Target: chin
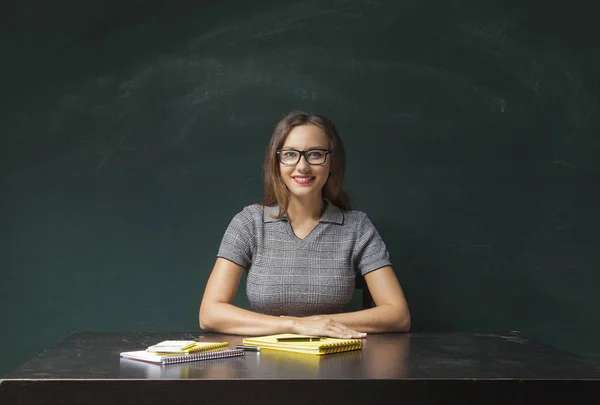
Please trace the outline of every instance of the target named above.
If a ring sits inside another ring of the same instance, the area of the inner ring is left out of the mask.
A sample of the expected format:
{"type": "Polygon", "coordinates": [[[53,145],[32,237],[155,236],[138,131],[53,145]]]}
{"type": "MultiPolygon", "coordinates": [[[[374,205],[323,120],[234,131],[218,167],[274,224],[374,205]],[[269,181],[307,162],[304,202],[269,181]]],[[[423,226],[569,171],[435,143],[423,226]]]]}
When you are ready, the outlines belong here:
{"type": "Polygon", "coordinates": [[[321,195],[321,191],[322,190],[314,188],[316,189],[302,189],[304,190],[290,189],[290,191],[291,195],[298,198],[308,198],[317,197],[321,195]]]}

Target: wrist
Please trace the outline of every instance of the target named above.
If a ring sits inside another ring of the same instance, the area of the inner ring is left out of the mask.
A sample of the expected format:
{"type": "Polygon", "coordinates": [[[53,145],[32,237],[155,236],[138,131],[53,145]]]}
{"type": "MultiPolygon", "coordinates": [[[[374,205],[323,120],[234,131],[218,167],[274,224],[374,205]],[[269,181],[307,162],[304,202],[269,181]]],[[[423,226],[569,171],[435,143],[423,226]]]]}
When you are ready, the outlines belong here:
{"type": "Polygon", "coordinates": [[[295,317],[283,316],[283,315],[279,317],[282,319],[285,333],[295,333],[295,329],[296,325],[297,322],[295,317]]]}

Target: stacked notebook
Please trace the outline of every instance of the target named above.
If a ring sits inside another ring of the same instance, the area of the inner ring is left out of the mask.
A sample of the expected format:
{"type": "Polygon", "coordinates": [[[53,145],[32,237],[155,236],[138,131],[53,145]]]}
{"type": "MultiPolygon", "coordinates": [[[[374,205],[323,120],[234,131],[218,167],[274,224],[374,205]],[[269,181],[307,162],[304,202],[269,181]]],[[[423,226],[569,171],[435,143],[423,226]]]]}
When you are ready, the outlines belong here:
{"type": "Polygon", "coordinates": [[[362,349],[362,339],[344,339],[308,336],[293,334],[278,334],[274,335],[247,338],[243,339],[244,346],[257,346],[263,349],[284,351],[316,355],[322,355],[362,349]]]}
{"type": "Polygon", "coordinates": [[[245,354],[244,350],[238,349],[228,349],[228,342],[199,342],[188,340],[167,340],[151,346],[144,350],[123,352],[119,355],[124,358],[160,364],[170,364],[230,357],[241,356],[245,354]]]}

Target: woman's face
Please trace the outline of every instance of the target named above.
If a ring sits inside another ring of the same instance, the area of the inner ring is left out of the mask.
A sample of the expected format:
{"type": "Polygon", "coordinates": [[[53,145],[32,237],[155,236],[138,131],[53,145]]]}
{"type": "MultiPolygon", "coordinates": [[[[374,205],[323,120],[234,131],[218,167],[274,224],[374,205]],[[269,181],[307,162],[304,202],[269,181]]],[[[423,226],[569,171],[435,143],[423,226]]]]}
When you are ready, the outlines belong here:
{"type": "Polygon", "coordinates": [[[292,196],[302,199],[308,198],[321,197],[322,189],[328,179],[331,162],[331,156],[325,155],[325,163],[321,164],[308,164],[307,159],[317,163],[323,151],[329,150],[329,144],[327,136],[322,129],[314,125],[309,124],[295,127],[291,130],[281,148],[280,157],[284,156],[293,157],[296,153],[290,149],[298,151],[306,151],[305,155],[300,157],[300,160],[295,164],[286,165],[280,162],[280,173],[283,180],[292,196]]]}

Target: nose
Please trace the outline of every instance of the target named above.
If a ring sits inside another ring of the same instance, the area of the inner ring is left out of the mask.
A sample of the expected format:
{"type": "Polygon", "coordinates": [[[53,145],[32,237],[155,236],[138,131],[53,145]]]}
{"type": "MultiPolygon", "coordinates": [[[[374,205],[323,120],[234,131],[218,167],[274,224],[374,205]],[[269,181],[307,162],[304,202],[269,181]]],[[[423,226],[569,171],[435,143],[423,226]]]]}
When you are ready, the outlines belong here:
{"type": "Polygon", "coordinates": [[[307,162],[306,157],[305,155],[302,155],[296,166],[299,171],[303,172],[310,168],[310,164],[307,162]]]}

